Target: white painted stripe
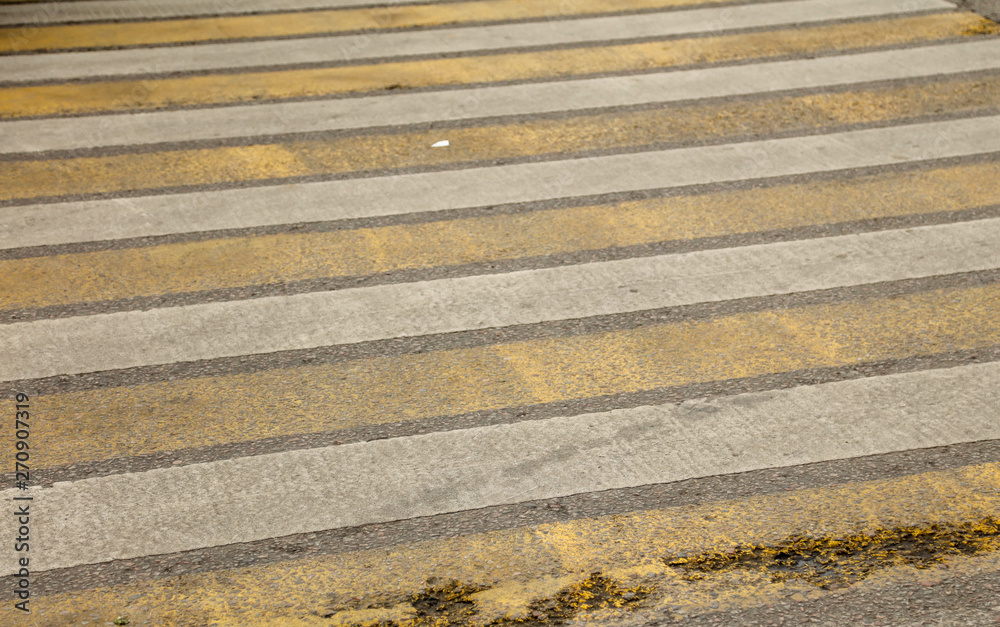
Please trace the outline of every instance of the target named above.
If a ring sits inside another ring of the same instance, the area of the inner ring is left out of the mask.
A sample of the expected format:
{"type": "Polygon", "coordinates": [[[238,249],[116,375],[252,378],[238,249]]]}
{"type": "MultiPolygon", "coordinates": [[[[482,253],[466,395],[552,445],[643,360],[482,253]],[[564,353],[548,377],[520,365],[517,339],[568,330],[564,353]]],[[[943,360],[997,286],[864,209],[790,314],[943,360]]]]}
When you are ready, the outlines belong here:
{"type": "Polygon", "coordinates": [[[30,80],[65,80],[88,77],[179,72],[309,63],[324,63],[392,57],[609,41],[624,39],[706,33],[743,28],[766,27],[950,8],[944,0],[911,0],[904,4],[895,0],[795,0],[781,3],[609,17],[434,30],[282,40],[37,55],[0,56],[0,78],[3,82],[30,80]]]}
{"type": "Polygon", "coordinates": [[[0,25],[20,25],[39,26],[52,23],[67,23],[132,19],[245,14],[299,10],[341,8],[358,6],[412,4],[415,0],[378,0],[370,3],[360,0],[214,0],[210,3],[203,0],[88,0],[84,1],[32,3],[5,5],[0,13],[0,25]]]}
{"type": "MultiPolygon", "coordinates": [[[[32,542],[34,571],[173,552],[568,495],[982,440],[1000,438],[996,409],[1000,404],[1000,364],[989,363],[726,397],[700,402],[646,407],[273,454],[63,483],[32,492],[32,542]]],[[[4,575],[14,572],[15,552],[3,551],[0,566],[4,575]]],[[[7,537],[16,537],[16,518],[3,516],[7,537]]],[[[2,496],[7,503],[18,491],[5,490],[2,496]]]]}
{"type": "Polygon", "coordinates": [[[84,117],[0,122],[0,153],[25,152],[197,140],[359,128],[606,107],[750,94],[754,93],[987,70],[1000,68],[1000,40],[989,40],[762,64],[570,81],[331,100],[84,117]]]}
{"type": "Polygon", "coordinates": [[[155,196],[5,207],[0,214],[0,249],[234,228],[424,212],[637,190],[664,188],[919,161],[1000,151],[1000,115],[967,119],[783,139],[610,156],[429,173],[155,196]]]}
{"type": "Polygon", "coordinates": [[[31,359],[0,361],[0,380],[12,380],[318,347],[331,345],[603,315],[704,302],[711,302],[989,269],[1000,267],[1000,220],[996,219],[889,231],[534,270],[264,298],[0,325],[0,343],[12,355],[32,355],[31,359]]]}

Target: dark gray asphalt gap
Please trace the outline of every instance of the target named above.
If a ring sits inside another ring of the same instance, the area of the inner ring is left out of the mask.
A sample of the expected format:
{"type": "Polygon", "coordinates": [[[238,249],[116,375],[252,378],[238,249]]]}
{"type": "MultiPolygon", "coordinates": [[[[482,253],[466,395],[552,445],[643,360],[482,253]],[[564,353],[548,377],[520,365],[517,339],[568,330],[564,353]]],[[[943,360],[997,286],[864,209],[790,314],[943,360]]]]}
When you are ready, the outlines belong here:
{"type": "Polygon", "coordinates": [[[864,626],[907,627],[934,625],[984,627],[1000,625],[1000,579],[995,571],[979,574],[948,574],[947,565],[932,567],[927,576],[929,581],[890,581],[879,587],[860,589],[849,587],[834,591],[818,599],[799,602],[790,598],[771,604],[739,611],[722,611],[691,616],[685,619],[669,617],[651,617],[645,620],[631,620],[611,624],[607,627],[664,627],[674,625],[697,627],[708,625],[740,625],[749,627],[778,625],[783,626],[818,625],[825,627],[864,626]]]}
{"type": "Polygon", "coordinates": [[[1000,0],[952,0],[961,8],[977,13],[996,22],[1000,22],[1000,0]]]}

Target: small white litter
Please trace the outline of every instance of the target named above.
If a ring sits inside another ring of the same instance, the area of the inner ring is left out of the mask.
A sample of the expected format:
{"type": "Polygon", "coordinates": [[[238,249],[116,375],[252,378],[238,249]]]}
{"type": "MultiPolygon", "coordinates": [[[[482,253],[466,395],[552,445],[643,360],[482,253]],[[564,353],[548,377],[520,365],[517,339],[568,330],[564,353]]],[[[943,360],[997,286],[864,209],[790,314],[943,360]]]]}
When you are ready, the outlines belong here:
{"type": "Polygon", "coordinates": [[[432,147],[448,147],[450,144],[449,140],[442,140],[432,144],[432,147]]]}

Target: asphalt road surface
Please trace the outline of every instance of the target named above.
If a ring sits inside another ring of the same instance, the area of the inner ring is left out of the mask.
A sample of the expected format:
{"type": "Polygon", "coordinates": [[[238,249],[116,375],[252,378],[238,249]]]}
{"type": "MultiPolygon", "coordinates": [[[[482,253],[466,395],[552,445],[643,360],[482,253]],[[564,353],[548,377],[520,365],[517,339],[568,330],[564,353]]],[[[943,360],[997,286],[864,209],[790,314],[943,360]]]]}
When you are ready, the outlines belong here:
{"type": "Polygon", "coordinates": [[[0,558],[1,625],[512,627],[707,625],[1000,625],[1000,28],[994,0],[750,0],[378,0],[0,0],[0,374],[4,478],[0,558]]]}

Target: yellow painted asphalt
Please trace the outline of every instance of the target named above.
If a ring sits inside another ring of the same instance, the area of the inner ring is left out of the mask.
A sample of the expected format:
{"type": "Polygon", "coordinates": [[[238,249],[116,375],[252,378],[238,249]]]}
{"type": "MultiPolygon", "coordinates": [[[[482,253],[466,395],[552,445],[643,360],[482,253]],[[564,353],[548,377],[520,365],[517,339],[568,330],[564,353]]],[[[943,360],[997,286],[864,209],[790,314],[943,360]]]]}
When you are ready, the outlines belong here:
{"type": "Polygon", "coordinates": [[[569,155],[583,151],[617,151],[680,142],[719,140],[736,136],[815,131],[829,126],[902,121],[944,112],[954,115],[994,110],[1000,100],[1000,73],[970,78],[949,78],[917,84],[906,83],[842,92],[758,98],[631,111],[590,114],[460,128],[334,137],[326,140],[305,140],[232,147],[202,148],[85,157],[8,162],[0,164],[0,201],[77,194],[109,193],[180,186],[280,180],[294,177],[347,175],[367,171],[431,167],[551,155],[569,155]],[[446,134],[451,145],[445,149],[433,149],[431,145],[446,134]]]}
{"type": "Polygon", "coordinates": [[[716,318],[602,333],[264,371],[251,373],[166,381],[38,397],[36,404],[43,415],[57,417],[38,424],[32,432],[37,451],[32,458],[37,468],[274,437],[344,429],[496,409],[578,399],[714,381],[991,346],[1000,343],[1000,326],[994,313],[1000,309],[1000,284],[940,290],[891,298],[728,315],[716,318]],[[272,420],[277,411],[284,419],[272,420]]]}
{"type": "Polygon", "coordinates": [[[480,0],[442,4],[416,4],[380,7],[367,7],[254,15],[174,19],[129,23],[109,22],[38,27],[28,30],[21,27],[0,28],[0,53],[49,50],[111,48],[117,47],[284,37],[364,31],[368,33],[373,31],[551,18],[569,16],[582,16],[716,4],[719,0],[578,0],[571,3],[541,3],[522,0],[480,0]]]}
{"type": "Polygon", "coordinates": [[[515,259],[519,258],[889,217],[966,210],[1000,204],[1000,189],[990,183],[1000,179],[1000,162],[993,161],[908,172],[894,172],[742,190],[629,201],[514,214],[348,230],[241,237],[94,252],[0,260],[0,310],[41,307],[292,282],[515,259]]]}
{"type": "MultiPolygon", "coordinates": [[[[48,627],[90,620],[100,624],[122,615],[137,624],[180,625],[327,625],[368,624],[395,619],[401,627],[429,623],[416,621],[415,596],[456,580],[452,590],[469,604],[437,618],[439,625],[483,625],[493,620],[526,618],[540,600],[581,620],[603,603],[588,603],[581,584],[601,577],[611,581],[621,607],[630,607],[623,591],[641,591],[644,608],[691,614],[715,610],[739,610],[787,599],[815,599],[837,593],[800,580],[771,580],[774,573],[764,569],[731,570],[692,581],[667,564],[680,557],[700,554],[731,555],[750,546],[763,550],[783,544],[789,534],[805,534],[842,550],[832,571],[854,573],[855,588],[882,586],[891,580],[934,582],[947,574],[1000,572],[995,517],[1000,508],[1000,464],[985,464],[958,469],[657,510],[550,523],[329,556],[312,556],[275,564],[179,576],[40,598],[39,625],[48,627]],[[940,546],[920,563],[907,563],[904,552],[885,553],[872,565],[873,551],[862,550],[897,529],[930,539],[951,527],[985,534],[974,558],[940,546]]],[[[590,614],[598,625],[608,614],[590,614]]]]}
{"type": "Polygon", "coordinates": [[[695,64],[709,64],[851,50],[880,46],[936,42],[997,32],[995,24],[974,14],[957,12],[911,17],[654,42],[515,53],[280,71],[215,74],[141,80],[82,82],[0,88],[0,115],[2,119],[177,107],[343,95],[378,91],[537,79],[553,79],[609,72],[664,69],[695,64]]]}

